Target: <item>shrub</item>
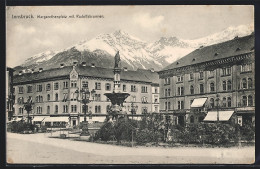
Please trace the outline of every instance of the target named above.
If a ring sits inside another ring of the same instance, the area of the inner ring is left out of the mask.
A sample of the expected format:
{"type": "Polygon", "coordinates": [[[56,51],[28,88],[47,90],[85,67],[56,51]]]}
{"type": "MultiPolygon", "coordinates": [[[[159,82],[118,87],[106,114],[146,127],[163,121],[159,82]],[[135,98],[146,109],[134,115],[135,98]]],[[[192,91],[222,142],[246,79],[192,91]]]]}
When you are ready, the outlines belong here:
{"type": "Polygon", "coordinates": [[[8,124],[11,126],[9,126],[11,129],[11,131],[17,133],[21,133],[29,129],[29,130],[34,131],[35,126],[36,127],[35,125],[26,123],[22,121],[18,121],[18,122],[15,121],[8,124]]]}
{"type": "Polygon", "coordinates": [[[246,124],[242,126],[238,129],[240,129],[241,139],[249,142],[254,140],[255,138],[255,126],[254,126],[250,124],[246,124]]]}
{"type": "Polygon", "coordinates": [[[144,144],[153,142],[157,143],[161,140],[159,139],[163,137],[161,133],[157,131],[151,131],[147,129],[143,129],[143,130],[138,131],[136,136],[136,140],[137,144],[141,145],[145,145],[144,144]]]}

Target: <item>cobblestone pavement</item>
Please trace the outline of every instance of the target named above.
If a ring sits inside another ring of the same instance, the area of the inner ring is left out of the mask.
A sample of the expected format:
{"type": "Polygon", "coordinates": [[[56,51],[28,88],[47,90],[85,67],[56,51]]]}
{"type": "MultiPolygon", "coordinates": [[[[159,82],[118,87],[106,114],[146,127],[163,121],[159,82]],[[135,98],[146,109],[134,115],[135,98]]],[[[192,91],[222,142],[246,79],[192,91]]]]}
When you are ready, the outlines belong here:
{"type": "Polygon", "coordinates": [[[254,146],[243,147],[239,148],[235,147],[227,148],[212,148],[190,147],[176,147],[172,148],[150,147],[125,147],[113,145],[101,144],[78,141],[73,141],[66,139],[49,138],[47,135],[42,133],[38,134],[21,134],[7,133],[7,163],[52,164],[58,164],[56,163],[65,164],[185,164],[183,163],[193,164],[250,164],[254,162],[254,155],[255,153],[254,146]]]}

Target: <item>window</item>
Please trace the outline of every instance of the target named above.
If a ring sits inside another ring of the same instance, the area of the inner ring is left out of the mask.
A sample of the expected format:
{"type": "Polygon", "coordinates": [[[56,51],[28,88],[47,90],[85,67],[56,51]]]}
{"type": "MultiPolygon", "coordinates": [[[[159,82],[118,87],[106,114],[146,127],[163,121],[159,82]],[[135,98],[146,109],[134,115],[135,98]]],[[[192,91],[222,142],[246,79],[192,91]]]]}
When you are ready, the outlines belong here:
{"type": "Polygon", "coordinates": [[[167,104],[169,103],[165,102],[165,110],[168,110],[167,106],[169,105],[167,104]]]}
{"type": "Polygon", "coordinates": [[[55,105],[55,113],[58,113],[58,105],[55,105]]]}
{"type": "Polygon", "coordinates": [[[231,75],[231,67],[227,67],[229,68],[226,68],[226,71],[227,75],[231,75]]]}
{"type": "Polygon", "coordinates": [[[226,91],[226,81],[223,81],[222,86],[224,91],[226,91]]]}
{"type": "Polygon", "coordinates": [[[249,89],[253,88],[252,79],[250,78],[248,78],[248,87],[249,89]]]}
{"type": "Polygon", "coordinates": [[[183,82],[183,76],[181,75],[182,76],[177,76],[177,82],[183,82]]]}
{"type": "Polygon", "coordinates": [[[135,85],[131,85],[131,92],[136,92],[136,86],[135,85]]]}
{"type": "Polygon", "coordinates": [[[63,83],[63,88],[66,89],[68,88],[68,82],[66,81],[64,82],[63,83]]]}
{"type": "Polygon", "coordinates": [[[228,91],[232,90],[232,87],[231,80],[228,80],[227,83],[227,90],[230,90],[228,91]]]}
{"type": "Polygon", "coordinates": [[[231,103],[232,105],[231,101],[231,97],[228,97],[227,99],[227,103],[228,107],[231,107],[231,103]]]}
{"type": "Polygon", "coordinates": [[[177,89],[178,91],[177,92],[179,96],[184,95],[184,87],[178,87],[177,89]]]}
{"type": "Polygon", "coordinates": [[[82,81],[82,88],[86,87],[87,89],[88,87],[88,82],[86,81],[82,81]]]}
{"type": "Polygon", "coordinates": [[[242,98],[242,106],[247,106],[247,98],[248,97],[244,96],[242,98]]]}
{"type": "Polygon", "coordinates": [[[27,93],[32,93],[32,86],[27,86],[27,93]]]}
{"type": "Polygon", "coordinates": [[[101,94],[95,94],[95,101],[101,101],[101,94]]]}
{"type": "Polygon", "coordinates": [[[49,84],[46,84],[46,90],[49,91],[51,90],[51,84],[47,83],[49,84]]]}
{"type": "Polygon", "coordinates": [[[243,78],[242,81],[242,88],[245,89],[247,88],[247,82],[246,78],[243,78]]]}
{"type": "Polygon", "coordinates": [[[222,102],[224,108],[225,107],[227,106],[226,99],[224,96],[223,100],[223,104],[222,102]]]}
{"type": "Polygon", "coordinates": [[[172,95],[171,94],[171,89],[168,89],[168,96],[172,95]]]}
{"type": "Polygon", "coordinates": [[[19,114],[23,114],[23,108],[21,106],[19,109],[19,114]]]}
{"type": "Polygon", "coordinates": [[[71,81],[71,88],[76,88],[77,86],[77,82],[75,81],[71,81]]]}
{"type": "Polygon", "coordinates": [[[158,88],[156,86],[155,91],[155,93],[158,93],[158,88]]]}
{"type": "Polygon", "coordinates": [[[55,101],[58,101],[58,93],[56,93],[55,96],[55,101]]]}
{"type": "Polygon", "coordinates": [[[210,91],[213,92],[215,91],[215,87],[213,82],[211,83],[210,84],[210,91]]]}
{"type": "Polygon", "coordinates": [[[110,83],[106,83],[105,85],[105,89],[108,91],[112,90],[111,89],[111,84],[110,83]]]}
{"type": "Polygon", "coordinates": [[[123,88],[123,92],[126,92],[126,85],[124,83],[123,88]]]}
{"type": "Polygon", "coordinates": [[[250,94],[248,97],[248,106],[253,106],[253,98],[250,94]]]}
{"type": "Polygon", "coordinates": [[[136,96],[132,96],[132,101],[135,102],[136,102],[136,96]]]}
{"type": "Polygon", "coordinates": [[[204,93],[204,85],[202,84],[200,84],[200,93],[204,93]]]}
{"type": "Polygon", "coordinates": [[[142,86],[141,89],[142,94],[143,93],[147,93],[147,86],[142,86]]]}
{"type": "Polygon", "coordinates": [[[184,101],[178,101],[178,109],[184,109],[184,101]]]}
{"type": "Polygon", "coordinates": [[[252,71],[252,64],[243,64],[245,65],[241,65],[241,72],[245,72],[252,71]]]}
{"type": "Polygon", "coordinates": [[[101,83],[99,82],[95,82],[95,89],[97,90],[101,90],[101,83]]]}
{"type": "Polygon", "coordinates": [[[20,104],[23,104],[24,102],[24,98],[23,97],[19,97],[17,101],[19,105],[20,104]]]}
{"type": "Polygon", "coordinates": [[[222,68],[222,74],[224,77],[227,73],[226,72],[226,68],[222,68]]]}
{"type": "Polygon", "coordinates": [[[23,94],[23,87],[19,87],[19,94],[23,94]]]}
{"type": "Polygon", "coordinates": [[[213,108],[214,106],[214,99],[212,97],[210,100],[210,107],[213,108]]]}
{"type": "Polygon", "coordinates": [[[194,86],[192,84],[190,87],[190,94],[194,94],[194,86]]]}
{"type": "Polygon", "coordinates": [[[42,114],[42,107],[37,107],[37,112],[35,113],[39,114],[42,114]]]}
{"type": "Polygon", "coordinates": [[[54,84],[54,90],[58,90],[59,88],[59,84],[60,83],[56,82],[54,84]]]}
{"type": "Polygon", "coordinates": [[[199,79],[203,79],[204,77],[204,76],[203,72],[199,72],[199,79]]]}
{"type": "Polygon", "coordinates": [[[107,105],[106,108],[106,112],[109,113],[110,111],[110,105],[107,105]]]}
{"type": "Polygon", "coordinates": [[[88,112],[88,105],[86,105],[86,107],[85,107],[85,105],[82,105],[82,111],[83,113],[86,111],[86,112],[88,112]],[[85,108],[87,108],[85,109],[85,108]]]}
{"type": "Polygon", "coordinates": [[[71,112],[77,112],[77,105],[71,105],[71,112]]]}
{"type": "Polygon", "coordinates": [[[50,114],[50,106],[47,106],[47,114],[50,114]]]}
{"type": "Polygon", "coordinates": [[[193,73],[190,73],[189,76],[189,80],[193,80],[194,78],[194,77],[193,73]]]}
{"type": "Polygon", "coordinates": [[[155,96],[154,101],[154,103],[158,103],[158,98],[159,97],[155,96]]]}
{"type": "Polygon", "coordinates": [[[146,98],[145,96],[141,98],[142,103],[148,103],[147,96],[146,98]]]}
{"type": "Polygon", "coordinates": [[[38,92],[42,92],[42,85],[41,84],[36,86],[36,91],[38,92]]]}
{"type": "Polygon", "coordinates": [[[142,114],[146,114],[148,112],[147,107],[142,107],[142,114]]]}
{"type": "Polygon", "coordinates": [[[170,78],[165,78],[164,80],[164,84],[167,85],[171,84],[170,83],[170,78]]]}
{"type": "Polygon", "coordinates": [[[101,106],[95,106],[95,113],[101,113],[101,106]]]}
{"type": "Polygon", "coordinates": [[[50,94],[48,94],[47,97],[47,101],[50,101],[50,94]]]}
{"type": "Polygon", "coordinates": [[[167,97],[168,91],[168,89],[165,89],[165,95],[163,96],[167,97]]]}
{"type": "Polygon", "coordinates": [[[168,110],[171,110],[171,102],[168,102],[168,110]]]}
{"type": "Polygon", "coordinates": [[[68,105],[63,105],[63,113],[67,113],[68,111],[68,105]]]}
{"type": "Polygon", "coordinates": [[[209,73],[209,77],[214,77],[214,70],[210,70],[209,73]]]}
{"type": "Polygon", "coordinates": [[[194,123],[194,116],[190,116],[190,123],[194,123]]]}

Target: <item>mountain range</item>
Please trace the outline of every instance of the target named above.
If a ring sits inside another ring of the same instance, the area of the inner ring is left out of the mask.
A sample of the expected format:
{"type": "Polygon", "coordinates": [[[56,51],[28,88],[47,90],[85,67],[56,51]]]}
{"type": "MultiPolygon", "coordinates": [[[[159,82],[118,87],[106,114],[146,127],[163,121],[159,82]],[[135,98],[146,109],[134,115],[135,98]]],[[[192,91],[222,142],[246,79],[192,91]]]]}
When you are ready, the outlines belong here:
{"type": "Polygon", "coordinates": [[[123,31],[119,30],[109,34],[101,34],[90,40],[84,40],[74,45],[59,51],[48,51],[40,53],[29,58],[22,64],[14,68],[17,72],[21,70],[27,71],[31,69],[35,69],[39,68],[48,69],[58,67],[62,62],[66,65],[72,65],[75,60],[79,63],[85,61],[89,65],[94,64],[100,67],[107,67],[112,68],[114,65],[114,56],[118,50],[120,54],[122,67],[126,67],[129,69],[134,70],[139,68],[144,69],[150,69],[152,68],[157,71],[165,67],[171,63],[193,51],[201,46],[206,46],[230,40],[238,36],[245,36],[251,34],[253,30],[252,25],[242,25],[235,27],[229,27],[219,32],[201,38],[190,40],[186,40],[175,37],[161,37],[158,41],[152,42],[146,42],[123,31]]]}

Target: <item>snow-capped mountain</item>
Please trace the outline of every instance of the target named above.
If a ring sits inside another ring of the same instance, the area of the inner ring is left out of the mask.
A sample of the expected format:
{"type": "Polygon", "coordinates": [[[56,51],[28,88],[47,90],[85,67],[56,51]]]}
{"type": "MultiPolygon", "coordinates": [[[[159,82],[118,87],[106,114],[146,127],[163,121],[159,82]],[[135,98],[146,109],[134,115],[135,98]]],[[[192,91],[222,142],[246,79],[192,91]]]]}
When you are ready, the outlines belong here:
{"type": "Polygon", "coordinates": [[[69,65],[76,60],[79,62],[86,61],[89,65],[94,62],[97,66],[108,67],[113,67],[114,62],[113,58],[117,51],[119,51],[121,56],[122,64],[130,69],[135,69],[140,68],[145,69],[154,68],[155,70],[159,70],[171,63],[184,56],[203,45],[206,46],[230,40],[237,36],[242,36],[249,35],[253,30],[253,25],[242,25],[237,27],[230,27],[220,32],[201,38],[190,40],[185,40],[174,37],[162,37],[157,41],[148,43],[128,34],[125,32],[120,30],[109,34],[102,34],[90,40],[84,40],[79,43],[60,51],[49,51],[38,54],[26,60],[19,68],[23,69],[26,68],[30,68],[42,67],[45,69],[56,67],[61,63],[65,63],[65,65],[69,65]]]}

